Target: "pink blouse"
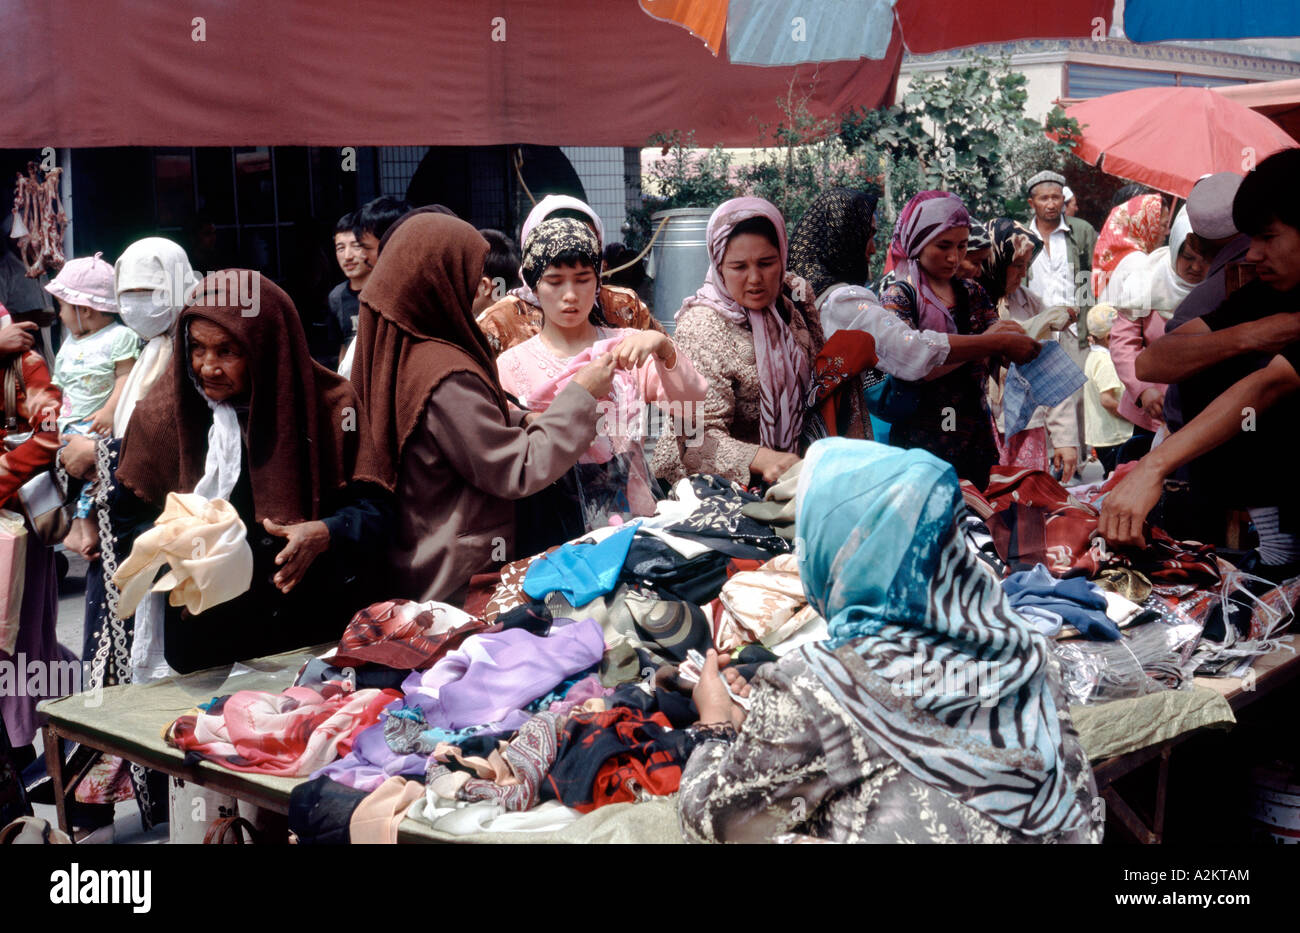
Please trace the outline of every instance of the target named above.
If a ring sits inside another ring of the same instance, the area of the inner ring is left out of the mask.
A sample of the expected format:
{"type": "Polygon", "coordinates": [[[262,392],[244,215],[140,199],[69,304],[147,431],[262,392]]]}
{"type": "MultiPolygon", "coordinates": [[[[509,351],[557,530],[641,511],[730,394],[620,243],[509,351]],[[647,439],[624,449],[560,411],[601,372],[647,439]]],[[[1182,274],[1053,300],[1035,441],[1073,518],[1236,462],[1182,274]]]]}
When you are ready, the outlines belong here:
{"type": "MultiPolygon", "coordinates": [[[[633,462],[645,463],[642,439],[645,433],[644,405],[652,402],[660,407],[703,403],[709,390],[706,380],[696,370],[688,357],[677,347],[675,365],[670,369],[655,355],[632,371],[617,370],[609,396],[596,400],[599,419],[596,440],[580,462],[605,463],[616,453],[633,453],[633,462]]],[[[504,351],[497,360],[502,387],[533,410],[544,410],[579,369],[604,352],[611,352],[625,337],[645,333],[641,330],[598,328],[598,341],[580,354],[564,360],[551,353],[538,334],[504,351]]],[[[655,510],[655,499],[649,487],[649,470],[632,470],[627,496],[635,515],[653,515],[655,510]]],[[[698,423],[699,418],[673,419],[679,423],[698,423]]]]}
{"type": "Polygon", "coordinates": [[[1135,362],[1137,357],[1145,348],[1165,334],[1166,321],[1160,314],[1153,312],[1138,321],[1131,320],[1122,313],[1117,315],[1112,325],[1109,347],[1111,357],[1124,389],[1118,410],[1119,415],[1140,427],[1153,432],[1157,431],[1161,424],[1150,416],[1140,407],[1139,400],[1143,392],[1149,388],[1156,388],[1163,394],[1167,387],[1165,384],[1144,382],[1135,376],[1135,362]]]}

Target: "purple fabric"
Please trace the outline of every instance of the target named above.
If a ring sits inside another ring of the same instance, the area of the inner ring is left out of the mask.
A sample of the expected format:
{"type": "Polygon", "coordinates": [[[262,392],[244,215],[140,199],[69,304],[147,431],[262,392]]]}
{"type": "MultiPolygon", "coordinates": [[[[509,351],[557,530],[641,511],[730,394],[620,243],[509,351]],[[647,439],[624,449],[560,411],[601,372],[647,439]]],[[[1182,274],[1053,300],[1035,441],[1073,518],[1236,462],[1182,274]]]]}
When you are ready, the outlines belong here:
{"type": "Polygon", "coordinates": [[[19,629],[13,657],[0,651],[0,661],[14,666],[15,686],[20,678],[23,683],[23,690],[5,691],[0,697],[0,713],[12,744],[16,749],[31,744],[38,729],[36,704],[42,700],[61,696],[62,692],[55,689],[72,681],[74,686],[80,683],[80,677],[71,678],[62,673],[64,667],[53,667],[54,662],[76,662],[76,656],[58,643],[56,629],[58,610],[57,573],[53,549],[34,542],[29,531],[24,590],[19,629]],[[28,676],[33,663],[44,667],[44,692],[38,696],[30,695],[29,687],[41,687],[28,676]]]}
{"type": "Polygon", "coordinates": [[[472,636],[426,671],[414,672],[402,683],[407,705],[422,708],[430,728],[456,729],[488,723],[502,723],[510,730],[519,728],[531,716],[521,708],[567,678],[600,662],[605,648],[602,627],[592,619],[587,619],[554,629],[547,637],[539,637],[521,628],[472,636]]]}
{"type": "Polygon", "coordinates": [[[559,715],[566,716],[589,699],[602,698],[613,694],[614,690],[603,686],[599,677],[593,674],[575,683],[566,693],[563,699],[550,704],[548,711],[559,715]]]}
{"type": "Polygon", "coordinates": [[[940,191],[921,191],[906,204],[897,221],[889,250],[889,260],[896,280],[909,282],[917,292],[919,329],[956,333],[957,328],[949,310],[934,294],[917,260],[925,246],[944,232],[959,227],[970,227],[971,221],[963,202],[951,193],[940,191]]]}
{"type": "MultiPolygon", "coordinates": [[[[428,670],[413,672],[403,683],[404,699],[390,704],[385,711],[418,705],[423,711],[429,728],[454,729],[491,724],[493,732],[510,733],[522,727],[532,716],[522,708],[566,679],[599,663],[605,650],[602,627],[591,618],[567,625],[553,627],[549,635],[541,638],[521,628],[474,635],[428,670]]],[[[389,777],[401,774],[424,774],[428,756],[400,755],[392,750],[385,739],[382,720],[357,735],[351,753],[312,774],[313,778],[323,775],[358,790],[373,791],[389,777]]]]}
{"type": "MultiPolygon", "coordinates": [[[[390,777],[398,775],[421,775],[425,772],[428,757],[420,755],[398,755],[386,743],[382,720],[366,728],[355,737],[352,751],[347,755],[333,762],[311,775],[311,779],[326,776],[337,782],[362,791],[372,792],[390,777]]],[[[388,708],[398,706],[397,701],[388,708]]]]}
{"type": "Polygon", "coordinates": [[[775,229],[783,275],[787,265],[788,243],[784,219],[778,209],[764,198],[742,197],[723,202],[711,215],[706,234],[711,263],[704,283],[695,294],[686,298],[677,315],[692,305],[708,305],[734,324],[749,324],[753,337],[757,368],[760,379],[760,441],[765,448],[793,452],[802,428],[804,403],[811,378],[811,363],[777,309],[776,303],[785,299],[779,291],[775,303],[758,312],[744,307],[726,290],[720,269],[732,230],[742,221],[757,217],[767,218],[775,229]]]}

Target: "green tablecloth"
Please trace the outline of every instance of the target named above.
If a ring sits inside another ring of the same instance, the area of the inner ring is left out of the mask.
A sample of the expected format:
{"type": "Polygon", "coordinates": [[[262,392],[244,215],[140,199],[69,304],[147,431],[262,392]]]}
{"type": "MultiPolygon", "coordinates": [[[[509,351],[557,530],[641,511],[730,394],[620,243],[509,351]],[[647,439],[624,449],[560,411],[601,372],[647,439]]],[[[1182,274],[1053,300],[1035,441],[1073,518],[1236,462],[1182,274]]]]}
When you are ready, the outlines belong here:
{"type": "MultiPolygon", "coordinates": [[[[162,732],[177,716],[214,697],[245,689],[278,692],[290,686],[299,667],[326,648],[296,650],[223,668],[170,678],[147,685],[126,685],[104,689],[97,705],[89,694],[42,702],[38,708],[58,725],[73,727],[92,736],[102,736],[112,747],[147,764],[162,762],[181,764],[185,755],[164,743],[162,732]]],[[[1093,762],[1135,751],[1202,727],[1229,727],[1236,721],[1228,702],[1216,691],[1198,685],[1190,690],[1169,691],[1088,707],[1071,707],[1071,715],[1085,750],[1093,762]]],[[[674,797],[637,804],[618,804],[599,809],[558,830],[541,833],[506,833],[448,834],[410,817],[401,825],[401,841],[500,843],[517,842],[681,842],[674,797]]],[[[290,791],[305,779],[240,774],[246,785],[287,804],[290,791]]],[[[198,770],[233,773],[204,761],[198,770]]]]}

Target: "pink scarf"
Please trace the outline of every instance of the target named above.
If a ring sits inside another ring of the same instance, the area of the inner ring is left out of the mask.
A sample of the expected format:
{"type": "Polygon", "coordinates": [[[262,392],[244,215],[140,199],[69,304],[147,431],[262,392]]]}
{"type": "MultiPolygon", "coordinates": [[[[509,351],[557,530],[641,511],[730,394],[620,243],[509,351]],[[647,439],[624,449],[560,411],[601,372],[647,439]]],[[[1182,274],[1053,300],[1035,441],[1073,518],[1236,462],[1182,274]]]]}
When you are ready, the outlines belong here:
{"type": "MultiPolygon", "coordinates": [[[[692,305],[707,305],[735,324],[749,323],[753,336],[760,387],[760,440],[763,446],[775,450],[789,452],[796,450],[803,423],[804,403],[811,380],[809,359],[778,311],[775,303],[759,311],[744,308],[733,298],[724,285],[720,268],[733,228],[742,221],[759,216],[769,219],[776,231],[782,268],[787,264],[787,239],[784,221],[778,209],[763,198],[743,197],[726,201],[715,210],[708,223],[707,236],[711,265],[703,285],[693,296],[688,297],[677,313],[692,305]]],[[[777,301],[785,300],[783,295],[778,295],[777,301]]]]}
{"type": "Polygon", "coordinates": [[[970,217],[962,201],[950,192],[932,190],[919,192],[905,206],[898,218],[889,249],[889,264],[896,280],[908,282],[916,291],[918,302],[918,329],[954,333],[958,330],[949,308],[934,294],[918,261],[923,248],[941,234],[951,229],[971,226],[970,217]]]}

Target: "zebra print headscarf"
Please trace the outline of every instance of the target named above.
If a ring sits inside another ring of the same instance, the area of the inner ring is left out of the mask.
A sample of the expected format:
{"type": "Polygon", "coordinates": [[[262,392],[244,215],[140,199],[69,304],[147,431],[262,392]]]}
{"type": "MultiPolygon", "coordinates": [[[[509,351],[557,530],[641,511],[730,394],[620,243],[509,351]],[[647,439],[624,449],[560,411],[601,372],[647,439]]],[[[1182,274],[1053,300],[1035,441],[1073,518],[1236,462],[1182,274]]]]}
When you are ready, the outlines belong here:
{"type": "Polygon", "coordinates": [[[798,485],[796,552],[805,591],[812,605],[829,621],[830,641],[802,649],[812,669],[868,735],[914,777],[963,801],[1000,824],[1026,834],[1045,835],[1079,828],[1088,818],[1088,796],[1079,771],[1088,767],[1073,733],[1047,642],[1010,609],[996,578],[970,554],[955,527],[964,505],[954,468],[927,452],[839,438],[817,441],[810,449],[798,485]]]}

